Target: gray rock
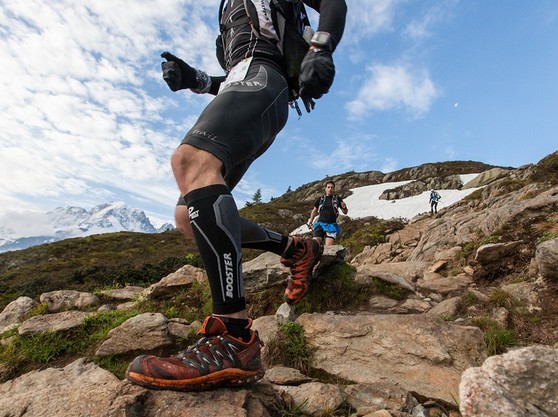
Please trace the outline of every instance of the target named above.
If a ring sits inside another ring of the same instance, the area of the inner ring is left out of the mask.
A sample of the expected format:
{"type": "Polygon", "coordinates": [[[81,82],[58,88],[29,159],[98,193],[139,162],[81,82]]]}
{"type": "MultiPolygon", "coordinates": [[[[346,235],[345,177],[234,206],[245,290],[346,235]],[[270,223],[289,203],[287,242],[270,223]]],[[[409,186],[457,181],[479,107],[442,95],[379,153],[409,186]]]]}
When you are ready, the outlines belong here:
{"type": "Polygon", "coordinates": [[[493,168],[488,170],[481,173],[465,184],[463,185],[463,189],[477,188],[488,185],[498,179],[508,177],[511,171],[506,169],[500,168],[493,168]]]}
{"type": "Polygon", "coordinates": [[[459,297],[454,297],[444,300],[435,306],[426,313],[428,314],[437,316],[444,319],[449,318],[456,316],[462,304],[462,298],[458,296],[459,297]]]}
{"type": "Polygon", "coordinates": [[[270,252],[265,252],[252,260],[244,263],[243,264],[243,277],[246,289],[251,291],[268,288],[280,285],[284,285],[284,283],[290,275],[290,271],[280,263],[280,256],[270,252]]]}
{"type": "Polygon", "coordinates": [[[98,297],[93,294],[86,292],[82,292],[71,290],[59,290],[41,294],[40,299],[40,303],[47,303],[48,312],[58,312],[77,309],[78,310],[82,310],[101,305],[98,297]]]}
{"type": "Polygon", "coordinates": [[[480,364],[486,358],[486,347],[483,334],[480,329],[455,325],[427,315],[347,315],[303,314],[295,321],[304,327],[308,345],[316,349],[311,362],[311,366],[352,382],[364,384],[383,382],[397,384],[407,391],[412,391],[426,397],[440,399],[449,403],[457,396],[459,382],[461,374],[466,368],[480,364]]]}
{"type": "Polygon", "coordinates": [[[463,250],[460,246],[456,246],[448,249],[444,249],[439,251],[434,254],[434,260],[439,261],[453,261],[458,260],[462,256],[463,250]]]}
{"type": "Polygon", "coordinates": [[[497,263],[499,264],[508,257],[512,255],[517,248],[522,242],[518,241],[513,242],[497,243],[486,244],[482,245],[477,249],[475,257],[476,261],[480,263],[481,265],[486,266],[492,265],[497,263]]]}
{"type": "Polygon", "coordinates": [[[446,296],[460,292],[469,286],[473,281],[471,277],[465,274],[460,274],[456,276],[448,277],[443,276],[436,273],[425,273],[424,278],[419,280],[417,283],[417,288],[421,293],[426,294],[432,291],[446,296]]]}
{"type": "Polygon", "coordinates": [[[90,313],[78,311],[64,311],[59,313],[47,314],[33,317],[27,320],[17,329],[20,336],[26,336],[46,332],[55,332],[68,330],[82,325],[87,317],[94,313],[90,313]]]}
{"type": "Polygon", "coordinates": [[[278,337],[282,337],[283,333],[279,332],[278,324],[275,316],[264,316],[258,318],[254,320],[251,329],[258,331],[259,336],[264,345],[263,346],[261,352],[262,358],[262,362],[265,368],[269,368],[271,363],[272,359],[269,354],[269,346],[271,345],[271,341],[278,337]]]}
{"type": "Polygon", "coordinates": [[[41,416],[88,417],[219,417],[244,417],[248,416],[269,417],[277,415],[285,408],[284,402],[272,388],[271,384],[262,381],[246,389],[218,389],[210,391],[193,393],[149,390],[133,385],[127,381],[121,381],[112,374],[92,363],[87,363],[81,358],[63,368],[50,368],[40,371],[33,371],[0,385],[0,415],[28,417],[41,416]]]}
{"type": "Polygon", "coordinates": [[[558,417],[558,379],[556,373],[558,366],[558,349],[544,346],[532,346],[513,350],[504,354],[488,358],[481,367],[468,368],[462,375],[459,392],[460,400],[460,411],[464,417],[558,417]]]}
{"type": "Polygon", "coordinates": [[[318,382],[311,382],[296,386],[281,386],[281,389],[288,393],[293,399],[296,406],[303,406],[302,410],[305,415],[316,417],[322,417],[325,412],[331,412],[337,409],[343,401],[343,397],[339,387],[332,384],[326,384],[318,382]]]}
{"type": "Polygon", "coordinates": [[[119,380],[111,373],[98,367],[92,363],[85,363],[83,359],[79,359],[63,368],[50,368],[40,371],[32,371],[17,378],[0,385],[0,416],[23,416],[106,417],[118,417],[127,415],[124,410],[131,409],[134,402],[140,402],[144,390],[119,380]]]}
{"type": "Polygon", "coordinates": [[[369,299],[368,306],[368,310],[372,312],[387,312],[398,305],[399,301],[393,299],[386,296],[378,295],[373,296],[369,299]]]}
{"type": "Polygon", "coordinates": [[[523,303],[534,305],[538,304],[539,295],[538,294],[538,290],[540,286],[535,282],[517,282],[519,283],[506,284],[501,286],[502,290],[523,303]]]}
{"type": "Polygon", "coordinates": [[[161,279],[158,283],[153,284],[142,292],[141,297],[148,299],[168,298],[174,296],[180,291],[191,287],[192,283],[197,282],[207,282],[207,276],[204,270],[190,265],[185,265],[185,266],[161,279]]]}
{"type": "Polygon", "coordinates": [[[139,351],[143,351],[147,352],[157,350],[172,343],[168,333],[168,321],[161,313],[144,313],[127,320],[118,327],[111,330],[108,335],[108,339],[104,341],[95,353],[98,356],[104,356],[129,353],[139,351]]]}
{"type": "Polygon", "coordinates": [[[375,278],[381,279],[381,280],[386,282],[395,284],[408,291],[414,292],[415,289],[413,285],[408,282],[405,278],[396,274],[389,272],[378,271],[374,272],[365,267],[360,269],[355,277],[355,281],[362,283],[370,283],[375,278]]]}
{"type": "Polygon", "coordinates": [[[404,301],[404,302],[393,309],[392,308],[392,312],[400,314],[418,313],[422,313],[426,312],[430,310],[431,306],[429,302],[425,300],[415,298],[411,298],[404,301]]]}
{"type": "Polygon", "coordinates": [[[304,383],[312,382],[313,379],[301,373],[299,370],[282,366],[275,366],[270,369],[266,370],[265,374],[265,378],[269,381],[274,384],[283,385],[300,385],[304,383]]]}
{"type": "Polygon", "coordinates": [[[15,300],[9,303],[0,314],[0,334],[12,328],[22,322],[26,315],[38,305],[38,303],[32,299],[28,297],[20,297],[15,300]]]}
{"type": "Polygon", "coordinates": [[[423,276],[425,271],[430,267],[430,263],[424,262],[390,262],[392,263],[372,264],[360,264],[352,263],[357,269],[357,275],[355,279],[358,283],[366,284],[379,273],[386,274],[403,278],[409,288],[413,288],[411,284],[423,276]]]}
{"type": "Polygon", "coordinates": [[[170,319],[168,323],[168,332],[173,335],[179,337],[183,339],[188,339],[191,335],[199,332],[202,326],[202,323],[198,321],[194,321],[194,322],[190,324],[185,321],[187,320],[174,319],[170,319]]]}
{"type": "Polygon", "coordinates": [[[104,290],[100,292],[105,297],[114,299],[119,300],[134,300],[138,298],[145,289],[145,288],[137,286],[126,286],[126,287],[107,290],[104,290]]]}
{"type": "Polygon", "coordinates": [[[539,274],[544,278],[555,280],[558,280],[558,237],[544,242],[538,245],[536,250],[535,257],[538,267],[539,274]]]}
{"type": "Polygon", "coordinates": [[[278,309],[275,316],[276,316],[277,322],[280,325],[284,324],[288,322],[293,322],[296,318],[296,314],[293,307],[286,303],[283,303],[278,309]]]}
{"type": "Polygon", "coordinates": [[[345,390],[346,401],[357,411],[357,415],[363,415],[384,410],[399,411],[403,411],[408,409],[412,398],[408,392],[402,388],[396,385],[388,383],[379,382],[371,384],[358,384],[348,385],[345,390]]]}

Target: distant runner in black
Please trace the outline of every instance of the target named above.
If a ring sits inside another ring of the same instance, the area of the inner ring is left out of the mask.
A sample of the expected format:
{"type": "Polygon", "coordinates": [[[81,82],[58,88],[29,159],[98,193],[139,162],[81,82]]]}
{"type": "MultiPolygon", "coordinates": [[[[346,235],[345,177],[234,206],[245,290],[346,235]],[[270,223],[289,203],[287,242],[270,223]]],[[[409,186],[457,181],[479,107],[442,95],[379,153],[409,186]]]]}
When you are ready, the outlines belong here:
{"type": "Polygon", "coordinates": [[[337,222],[337,218],[340,210],[347,216],[348,209],[346,204],[341,197],[335,194],[335,185],[333,181],[327,181],[325,188],[325,194],[316,200],[308,221],[309,227],[313,229],[313,236],[322,246],[325,238],[325,245],[333,245],[335,241],[341,234],[341,229],[337,222]],[[317,222],[313,223],[317,215],[317,222]]]}

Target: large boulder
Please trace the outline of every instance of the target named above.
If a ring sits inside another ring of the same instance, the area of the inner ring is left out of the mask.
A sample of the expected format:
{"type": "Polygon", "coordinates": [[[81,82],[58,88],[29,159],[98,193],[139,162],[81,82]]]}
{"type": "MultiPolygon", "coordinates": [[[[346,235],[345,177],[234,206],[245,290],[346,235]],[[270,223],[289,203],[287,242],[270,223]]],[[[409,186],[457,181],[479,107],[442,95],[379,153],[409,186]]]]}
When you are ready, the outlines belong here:
{"type": "Polygon", "coordinates": [[[465,184],[463,185],[463,189],[467,189],[480,187],[485,186],[495,181],[495,180],[509,176],[511,170],[496,167],[488,170],[481,173],[465,184]]]}
{"type": "Polygon", "coordinates": [[[0,416],[49,416],[80,417],[85,416],[94,417],[121,416],[128,415],[123,411],[141,398],[143,389],[122,382],[108,371],[104,370],[92,363],[87,363],[81,358],[63,368],[50,368],[40,371],[32,371],[20,377],[0,385],[0,416]]]}
{"type": "Polygon", "coordinates": [[[558,368],[558,349],[544,346],[532,346],[524,348],[513,350],[505,354],[488,358],[481,367],[476,367],[468,369],[463,373],[460,385],[460,411],[464,417],[558,417],[558,379],[556,375],[558,368]]]}
{"type": "Polygon", "coordinates": [[[542,277],[554,280],[558,280],[558,237],[544,242],[537,246],[535,257],[539,273],[542,277]]]}
{"type": "Polygon", "coordinates": [[[461,373],[469,367],[479,365],[486,357],[486,347],[481,330],[475,327],[468,327],[447,323],[434,316],[418,315],[374,315],[364,314],[355,316],[324,314],[303,314],[296,321],[304,327],[308,345],[316,349],[311,364],[315,368],[321,369],[334,376],[360,384],[368,384],[382,382],[397,384],[407,391],[415,392],[426,397],[439,399],[451,403],[457,396],[461,373]]]}
{"type": "Polygon", "coordinates": [[[267,417],[280,414],[285,408],[284,402],[268,383],[261,381],[248,389],[220,389],[204,392],[181,392],[148,390],[119,379],[109,372],[92,363],[87,363],[81,358],[62,368],[50,368],[39,371],[33,371],[0,385],[0,416],[10,416],[33,417],[37,416],[90,417],[219,417],[223,416],[232,417],[260,416],[267,417]]]}
{"type": "Polygon", "coordinates": [[[53,313],[70,310],[82,310],[91,308],[100,305],[100,299],[95,295],[87,292],[83,292],[72,290],[60,290],[58,291],[54,291],[41,294],[40,299],[40,303],[46,303],[49,312],[53,313]]]}
{"type": "Polygon", "coordinates": [[[0,314],[0,334],[12,328],[23,321],[26,315],[30,313],[32,309],[36,307],[38,303],[29,297],[20,297],[8,304],[0,314]]]}

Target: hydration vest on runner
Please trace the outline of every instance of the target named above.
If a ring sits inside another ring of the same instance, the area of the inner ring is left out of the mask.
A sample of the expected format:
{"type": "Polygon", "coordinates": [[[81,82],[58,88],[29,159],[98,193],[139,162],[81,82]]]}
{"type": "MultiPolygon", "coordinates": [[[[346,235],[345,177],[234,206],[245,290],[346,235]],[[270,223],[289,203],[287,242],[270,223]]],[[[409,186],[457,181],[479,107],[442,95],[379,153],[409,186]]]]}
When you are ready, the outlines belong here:
{"type": "Polygon", "coordinates": [[[276,45],[282,55],[289,89],[289,100],[294,102],[299,96],[299,74],[302,61],[309,49],[309,42],[313,33],[304,5],[301,0],[243,0],[247,15],[246,20],[242,20],[231,23],[222,23],[223,12],[225,0],[221,0],[219,15],[219,21],[221,33],[217,40],[217,56],[221,66],[225,69],[224,64],[225,60],[221,37],[225,31],[236,25],[249,23],[256,38],[263,38],[270,41],[276,45]]]}
{"type": "MultiPolygon", "coordinates": [[[[334,213],[336,217],[339,215],[339,201],[337,195],[333,195],[332,198],[332,202],[334,213]]],[[[320,214],[323,209],[325,205],[327,195],[323,195],[320,199],[320,201],[318,207],[318,214],[320,214]]]]}

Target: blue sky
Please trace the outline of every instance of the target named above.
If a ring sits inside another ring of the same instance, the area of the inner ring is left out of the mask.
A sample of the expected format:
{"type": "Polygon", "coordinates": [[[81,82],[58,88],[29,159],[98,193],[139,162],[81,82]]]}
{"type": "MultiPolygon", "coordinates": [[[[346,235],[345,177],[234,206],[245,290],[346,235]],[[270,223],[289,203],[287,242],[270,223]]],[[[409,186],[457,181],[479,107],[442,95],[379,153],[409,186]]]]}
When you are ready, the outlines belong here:
{"type": "MultiPolygon", "coordinates": [[[[299,118],[291,110],[289,122],[270,150],[255,163],[233,193],[240,207],[260,188],[265,201],[306,183],[346,171],[391,171],[430,162],[471,160],[513,167],[535,162],[558,149],[558,3],[552,0],[519,1],[469,0],[348,0],[349,14],[344,37],[334,56],[337,71],[335,83],[329,94],[317,102],[316,110],[299,118]]],[[[44,212],[59,206],[75,205],[89,209],[100,203],[120,200],[145,211],[156,225],[171,219],[178,192],[168,163],[170,155],[211,97],[170,91],[160,77],[160,53],[166,49],[213,75],[222,74],[214,54],[218,0],[110,0],[84,1],[4,0],[0,7],[0,223],[9,223],[12,213],[44,212]]]]}

